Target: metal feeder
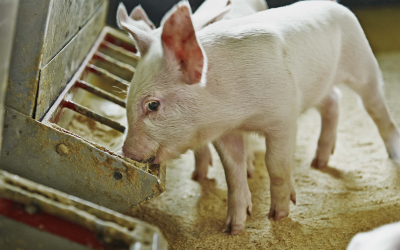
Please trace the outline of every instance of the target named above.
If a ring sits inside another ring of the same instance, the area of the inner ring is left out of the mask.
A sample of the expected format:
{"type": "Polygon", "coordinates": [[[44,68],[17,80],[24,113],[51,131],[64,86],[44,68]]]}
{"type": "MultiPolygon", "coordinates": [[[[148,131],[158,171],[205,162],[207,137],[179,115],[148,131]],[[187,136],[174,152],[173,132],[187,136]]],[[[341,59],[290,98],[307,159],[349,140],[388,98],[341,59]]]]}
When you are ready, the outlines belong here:
{"type": "Polygon", "coordinates": [[[68,124],[76,112],[123,134],[125,128],[121,123],[99,113],[80,103],[86,92],[125,108],[125,92],[135,71],[137,60],[135,47],[126,34],[104,25],[107,7],[107,0],[83,1],[65,1],[51,0],[41,1],[21,0],[18,11],[15,40],[12,55],[9,80],[5,105],[4,132],[0,161],[0,168],[14,174],[116,211],[124,212],[162,193],[165,189],[165,165],[153,165],[132,161],[112,152],[115,150],[96,144],[84,136],[75,134],[68,130],[68,124]]]}
{"type": "Polygon", "coordinates": [[[167,243],[165,239],[157,228],[148,224],[78,198],[38,184],[4,171],[0,171],[0,229],[1,233],[0,242],[0,249],[68,249],[83,250],[87,249],[106,250],[167,250],[167,243]]]}

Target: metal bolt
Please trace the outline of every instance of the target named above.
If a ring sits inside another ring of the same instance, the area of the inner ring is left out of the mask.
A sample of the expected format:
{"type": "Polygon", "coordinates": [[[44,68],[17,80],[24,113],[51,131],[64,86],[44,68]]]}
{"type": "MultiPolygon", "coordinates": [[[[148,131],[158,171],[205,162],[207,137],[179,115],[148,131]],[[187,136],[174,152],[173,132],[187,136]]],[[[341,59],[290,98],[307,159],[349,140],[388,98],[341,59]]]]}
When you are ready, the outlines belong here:
{"type": "Polygon", "coordinates": [[[8,125],[4,125],[4,128],[8,128],[8,125]]]}
{"type": "Polygon", "coordinates": [[[70,152],[68,146],[66,144],[60,143],[62,144],[57,145],[56,149],[57,153],[61,155],[65,155],[69,156],[70,152]]]}
{"type": "Polygon", "coordinates": [[[116,173],[115,171],[113,175],[116,180],[121,180],[123,178],[123,174],[120,172],[116,171],[116,173]]]}
{"type": "Polygon", "coordinates": [[[38,213],[39,212],[39,208],[37,206],[29,204],[30,205],[26,205],[24,208],[25,212],[26,212],[31,215],[34,214],[38,213]]]}

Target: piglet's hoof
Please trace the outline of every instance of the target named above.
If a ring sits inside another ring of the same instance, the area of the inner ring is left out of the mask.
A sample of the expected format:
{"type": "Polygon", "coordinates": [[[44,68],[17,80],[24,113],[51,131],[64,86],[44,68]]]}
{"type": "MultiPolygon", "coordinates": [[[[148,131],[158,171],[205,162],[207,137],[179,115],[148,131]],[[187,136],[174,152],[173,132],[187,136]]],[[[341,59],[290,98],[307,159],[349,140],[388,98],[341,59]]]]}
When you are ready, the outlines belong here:
{"type": "Polygon", "coordinates": [[[272,202],[272,203],[268,216],[269,219],[273,218],[276,221],[278,221],[285,217],[288,217],[289,213],[289,204],[292,200],[293,204],[296,204],[296,195],[294,191],[290,194],[290,201],[288,199],[285,203],[279,204],[275,202],[272,202]]]}
{"type": "Polygon", "coordinates": [[[316,169],[323,169],[327,167],[327,161],[318,160],[318,158],[314,158],[314,159],[311,164],[311,168],[312,167],[316,169]]]}
{"type": "Polygon", "coordinates": [[[254,167],[249,169],[248,167],[247,172],[247,176],[248,178],[252,178],[254,174],[254,167]]]}
{"type": "Polygon", "coordinates": [[[289,213],[285,211],[277,212],[274,210],[269,212],[268,219],[269,219],[273,218],[275,221],[278,221],[285,217],[288,217],[289,213]]]}
{"type": "Polygon", "coordinates": [[[192,178],[192,180],[196,181],[200,181],[207,178],[207,171],[206,173],[198,172],[194,171],[191,178],[192,178]]]}
{"type": "MultiPolygon", "coordinates": [[[[232,235],[236,235],[242,232],[245,226],[246,216],[246,214],[245,213],[243,217],[243,214],[229,214],[229,211],[227,216],[226,221],[222,229],[223,234],[224,233],[227,232],[231,234],[232,235]]],[[[248,206],[246,210],[247,215],[251,216],[251,206],[248,206]]]]}

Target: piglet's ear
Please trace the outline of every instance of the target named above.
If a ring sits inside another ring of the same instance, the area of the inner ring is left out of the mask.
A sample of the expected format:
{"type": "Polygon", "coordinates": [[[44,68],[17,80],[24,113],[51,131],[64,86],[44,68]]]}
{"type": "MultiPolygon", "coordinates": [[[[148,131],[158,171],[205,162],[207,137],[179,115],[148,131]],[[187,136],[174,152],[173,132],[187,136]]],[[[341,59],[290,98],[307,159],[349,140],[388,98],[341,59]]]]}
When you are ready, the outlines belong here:
{"type": "Polygon", "coordinates": [[[183,81],[189,84],[193,84],[200,83],[200,85],[204,86],[206,81],[207,61],[206,55],[196,37],[195,30],[192,23],[191,16],[191,10],[189,4],[186,2],[181,2],[167,14],[163,21],[163,28],[161,38],[164,55],[168,63],[174,65],[178,64],[183,75],[183,81]]]}
{"type": "Polygon", "coordinates": [[[130,34],[135,42],[137,48],[140,53],[141,56],[144,56],[148,51],[151,45],[154,41],[154,39],[151,35],[144,31],[138,28],[131,24],[130,23],[130,18],[127,13],[127,11],[125,7],[121,2],[118,7],[117,16],[117,22],[119,26],[130,34]]]}
{"type": "Polygon", "coordinates": [[[146,13],[143,8],[139,5],[140,6],[135,7],[132,11],[130,15],[130,16],[133,20],[138,21],[142,20],[143,21],[148,25],[151,30],[153,30],[155,29],[155,25],[152,22],[148,17],[146,13]]]}

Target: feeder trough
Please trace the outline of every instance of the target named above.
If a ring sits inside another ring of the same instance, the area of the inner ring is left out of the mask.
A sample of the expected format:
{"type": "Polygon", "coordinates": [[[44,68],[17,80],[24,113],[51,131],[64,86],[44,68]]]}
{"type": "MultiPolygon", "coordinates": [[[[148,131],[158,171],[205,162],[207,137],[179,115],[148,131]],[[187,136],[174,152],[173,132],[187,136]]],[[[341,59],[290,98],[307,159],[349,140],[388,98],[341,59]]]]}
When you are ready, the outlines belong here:
{"type": "Polygon", "coordinates": [[[5,104],[5,112],[0,162],[1,169],[32,181],[119,212],[124,212],[144,202],[161,194],[165,188],[165,165],[154,165],[136,162],[115,153],[121,146],[126,124],[124,114],[126,91],[134,74],[137,61],[135,46],[126,34],[118,30],[104,26],[107,7],[107,1],[102,0],[84,1],[63,1],[49,0],[40,2],[27,0],[21,0],[18,10],[15,39],[11,59],[10,72],[5,104]],[[104,133],[119,139],[114,144],[106,144],[96,141],[96,135],[90,136],[70,128],[73,121],[75,125],[81,121],[80,126],[92,131],[90,124],[102,127],[104,133]],[[109,109],[102,113],[101,107],[109,109]],[[114,117],[119,112],[119,119],[114,117]]]}

